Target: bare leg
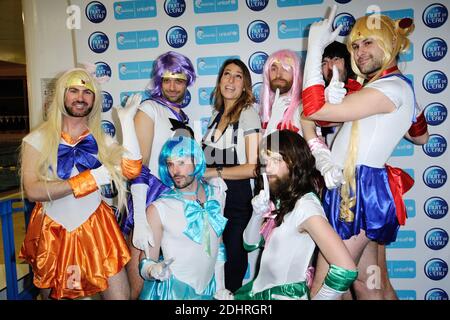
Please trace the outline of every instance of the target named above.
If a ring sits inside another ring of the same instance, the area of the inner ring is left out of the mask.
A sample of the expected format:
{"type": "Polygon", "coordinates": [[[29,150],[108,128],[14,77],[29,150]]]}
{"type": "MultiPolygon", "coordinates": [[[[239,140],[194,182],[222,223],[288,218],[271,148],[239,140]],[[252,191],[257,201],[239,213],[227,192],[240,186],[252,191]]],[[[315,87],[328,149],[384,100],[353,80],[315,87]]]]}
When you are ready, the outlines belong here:
{"type": "Polygon", "coordinates": [[[371,240],[364,250],[358,265],[358,269],[359,271],[357,280],[353,284],[353,286],[357,300],[383,300],[383,293],[381,279],[382,276],[378,261],[378,244],[371,240]]]}
{"type": "Polygon", "coordinates": [[[104,300],[129,300],[130,296],[130,289],[125,268],[123,268],[120,272],[113,276],[108,279],[108,288],[100,294],[104,300]]]}
{"type": "Polygon", "coordinates": [[[380,268],[381,272],[381,285],[383,292],[383,299],[386,300],[398,300],[398,298],[394,289],[389,279],[386,262],[386,249],[384,245],[378,245],[378,264],[380,268]]]}
{"type": "Polygon", "coordinates": [[[40,296],[42,300],[48,300],[50,299],[50,295],[51,289],[49,288],[45,289],[40,289],[40,296]]]}
{"type": "Polygon", "coordinates": [[[131,255],[131,259],[127,265],[126,264],[126,269],[130,286],[130,300],[137,300],[142,290],[143,285],[144,281],[139,273],[139,259],[141,251],[134,247],[131,241],[132,237],[132,234],[130,234],[127,240],[128,246],[130,250],[131,255]]]}

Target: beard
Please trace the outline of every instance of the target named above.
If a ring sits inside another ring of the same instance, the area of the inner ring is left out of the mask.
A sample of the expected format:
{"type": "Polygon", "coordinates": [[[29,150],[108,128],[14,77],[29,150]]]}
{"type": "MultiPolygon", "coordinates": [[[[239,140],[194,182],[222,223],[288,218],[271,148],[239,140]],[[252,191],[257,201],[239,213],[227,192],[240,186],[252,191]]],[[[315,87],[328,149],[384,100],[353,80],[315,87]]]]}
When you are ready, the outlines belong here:
{"type": "Polygon", "coordinates": [[[173,182],[176,189],[183,189],[187,187],[192,184],[195,178],[194,176],[181,176],[175,175],[177,176],[172,177],[173,182]],[[178,182],[177,183],[176,178],[185,178],[183,179],[182,179],[178,182]]]}
{"type": "Polygon", "coordinates": [[[287,93],[291,88],[293,83],[293,81],[288,81],[284,79],[278,78],[277,78],[270,81],[270,87],[273,92],[275,92],[278,88],[280,92],[280,95],[283,94],[287,93]]]}
{"type": "Polygon", "coordinates": [[[357,66],[361,73],[368,76],[372,75],[379,71],[382,67],[382,60],[376,59],[372,56],[371,56],[369,61],[362,65],[359,63],[357,63],[357,66]]]}
{"type": "MultiPolygon", "coordinates": [[[[77,111],[75,106],[66,106],[65,104],[65,109],[68,115],[72,116],[73,117],[84,117],[88,116],[91,112],[93,108],[93,106],[80,110],[82,111],[77,111]]],[[[82,102],[84,105],[88,105],[86,103],[82,102]]],[[[79,101],[78,104],[80,103],[79,101]]]]}
{"type": "Polygon", "coordinates": [[[269,187],[271,195],[275,198],[279,198],[281,194],[285,193],[288,189],[289,185],[289,180],[287,174],[286,176],[280,177],[276,177],[271,181],[269,181],[269,187]]]}
{"type": "Polygon", "coordinates": [[[169,95],[164,92],[163,91],[163,96],[169,101],[173,103],[181,104],[185,96],[185,92],[181,92],[176,95],[169,96],[169,95]]]}

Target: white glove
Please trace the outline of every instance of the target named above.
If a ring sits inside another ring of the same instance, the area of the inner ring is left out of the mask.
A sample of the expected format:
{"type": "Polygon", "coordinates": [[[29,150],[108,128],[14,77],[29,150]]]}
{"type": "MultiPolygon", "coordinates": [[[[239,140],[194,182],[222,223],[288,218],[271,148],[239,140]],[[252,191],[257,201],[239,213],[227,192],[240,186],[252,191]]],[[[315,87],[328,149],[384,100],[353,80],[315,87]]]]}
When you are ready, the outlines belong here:
{"type": "Polygon", "coordinates": [[[333,65],[332,71],[333,75],[328,86],[325,89],[325,100],[330,103],[333,104],[340,104],[347,93],[346,89],[344,88],[345,84],[343,82],[339,81],[339,70],[338,70],[336,65],[333,65]]]}
{"type": "Polygon", "coordinates": [[[343,175],[342,168],[338,165],[333,162],[331,158],[331,152],[324,143],[319,138],[315,138],[307,141],[308,145],[310,148],[311,152],[315,159],[315,163],[316,167],[324,178],[327,189],[332,189],[336,188],[345,183],[343,175]]]}
{"type": "Polygon", "coordinates": [[[120,120],[121,128],[122,128],[123,146],[127,151],[126,158],[134,160],[137,160],[142,158],[134,124],[134,118],[142,99],[140,94],[134,94],[129,97],[126,103],[125,107],[116,107],[117,113],[120,120]]]}
{"type": "Polygon", "coordinates": [[[234,300],[234,296],[232,292],[227,289],[220,289],[222,290],[217,290],[214,295],[214,299],[219,300],[234,300]]]}
{"type": "Polygon", "coordinates": [[[313,85],[319,84],[324,85],[321,66],[323,52],[326,46],[335,40],[343,26],[342,24],[333,31],[332,30],[332,24],[336,14],[337,7],[335,4],[331,10],[329,17],[326,19],[313,23],[310,28],[309,32],[307,53],[304,70],[304,75],[303,88],[307,88],[313,85]]]}
{"type": "Polygon", "coordinates": [[[143,270],[141,270],[141,275],[142,275],[144,279],[148,280],[152,278],[160,281],[164,281],[168,279],[169,279],[172,274],[172,272],[170,268],[170,264],[173,263],[174,259],[175,258],[171,258],[157,263],[153,262],[146,262],[143,267],[143,270]]]}
{"type": "Polygon", "coordinates": [[[340,300],[341,297],[344,292],[338,291],[334,289],[331,288],[324,283],[318,292],[312,299],[313,300],[340,300]]]}
{"type": "Polygon", "coordinates": [[[133,203],[133,215],[134,223],[133,236],[132,241],[134,246],[138,249],[144,251],[146,257],[149,257],[150,246],[154,246],[154,242],[153,233],[151,228],[148,223],[146,213],[146,199],[148,186],[145,184],[131,184],[131,191],[133,203]]]}
{"type": "Polygon", "coordinates": [[[259,216],[261,216],[267,212],[270,211],[270,200],[267,192],[263,189],[261,190],[260,190],[259,194],[252,199],[251,202],[253,209],[253,213],[259,216]]]}
{"type": "Polygon", "coordinates": [[[111,177],[109,172],[107,168],[103,165],[101,165],[101,166],[95,169],[91,169],[90,172],[90,173],[93,177],[98,187],[105,185],[111,184],[111,177]]]}
{"type": "Polygon", "coordinates": [[[229,290],[225,288],[225,283],[224,266],[225,262],[223,261],[216,261],[215,268],[216,291],[214,295],[214,299],[219,300],[234,300],[234,296],[229,290]]]}

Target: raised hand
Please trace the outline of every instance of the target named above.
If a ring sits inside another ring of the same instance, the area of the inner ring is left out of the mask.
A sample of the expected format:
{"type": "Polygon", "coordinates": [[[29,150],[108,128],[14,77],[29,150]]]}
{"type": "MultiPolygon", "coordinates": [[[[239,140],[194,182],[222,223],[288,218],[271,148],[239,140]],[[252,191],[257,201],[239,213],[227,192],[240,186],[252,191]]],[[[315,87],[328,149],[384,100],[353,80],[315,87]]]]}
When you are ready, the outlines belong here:
{"type": "Polygon", "coordinates": [[[330,103],[333,104],[340,104],[345,96],[347,92],[345,88],[344,89],[345,84],[344,83],[340,81],[339,76],[340,78],[339,71],[336,65],[333,65],[332,70],[332,77],[329,84],[325,89],[325,100],[330,103]]]}

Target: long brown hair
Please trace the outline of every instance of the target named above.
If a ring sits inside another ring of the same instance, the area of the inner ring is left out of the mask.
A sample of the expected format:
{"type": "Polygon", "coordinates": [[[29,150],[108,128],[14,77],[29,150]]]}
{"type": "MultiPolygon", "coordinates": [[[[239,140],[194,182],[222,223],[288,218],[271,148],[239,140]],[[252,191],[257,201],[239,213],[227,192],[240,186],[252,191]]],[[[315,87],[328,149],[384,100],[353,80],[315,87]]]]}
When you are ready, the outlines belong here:
{"type": "Polygon", "coordinates": [[[220,90],[220,83],[224,72],[226,67],[231,64],[235,64],[242,70],[243,74],[243,79],[244,89],[240,97],[236,101],[233,106],[232,110],[228,113],[229,124],[232,124],[238,122],[241,112],[246,108],[250,106],[255,102],[255,98],[252,91],[252,82],[250,73],[247,67],[244,62],[239,59],[228,59],[222,65],[217,78],[215,88],[211,96],[214,109],[219,112],[224,112],[224,100],[222,94],[220,90]]]}

